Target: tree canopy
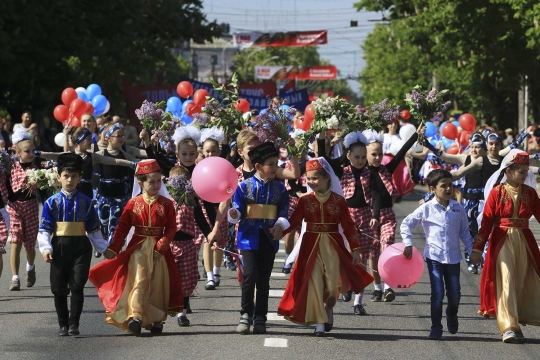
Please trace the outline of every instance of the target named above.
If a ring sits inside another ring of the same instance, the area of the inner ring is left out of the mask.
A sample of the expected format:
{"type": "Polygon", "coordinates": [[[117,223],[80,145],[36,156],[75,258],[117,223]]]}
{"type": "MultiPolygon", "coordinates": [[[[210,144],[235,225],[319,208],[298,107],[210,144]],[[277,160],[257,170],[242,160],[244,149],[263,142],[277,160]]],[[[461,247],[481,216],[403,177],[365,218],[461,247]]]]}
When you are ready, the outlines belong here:
{"type": "Polygon", "coordinates": [[[536,77],[540,69],[540,32],[537,25],[540,15],[540,6],[536,0],[479,0],[475,1],[459,0],[452,1],[434,0],[361,0],[354,5],[359,10],[382,11],[386,22],[377,24],[363,45],[367,65],[361,73],[361,85],[367,101],[379,101],[386,96],[402,105],[405,93],[410,91],[415,84],[449,89],[455,107],[473,113],[479,118],[500,126],[511,127],[517,125],[519,100],[518,92],[526,83],[529,87],[532,118],[538,119],[540,112],[540,103],[537,99],[540,91],[540,84],[536,77]]]}
{"type": "Polygon", "coordinates": [[[187,75],[186,64],[173,55],[172,48],[192,39],[199,43],[220,35],[220,27],[214,22],[208,22],[202,11],[202,2],[198,0],[121,0],[115,1],[97,0],[90,2],[67,0],[5,0],[0,2],[0,67],[3,71],[0,77],[0,108],[9,109],[14,116],[26,108],[52,116],[52,109],[59,103],[62,90],[67,87],[87,86],[92,83],[99,84],[112,104],[120,104],[124,81],[128,80],[133,84],[143,85],[157,82],[178,81],[181,75],[187,75]]]}

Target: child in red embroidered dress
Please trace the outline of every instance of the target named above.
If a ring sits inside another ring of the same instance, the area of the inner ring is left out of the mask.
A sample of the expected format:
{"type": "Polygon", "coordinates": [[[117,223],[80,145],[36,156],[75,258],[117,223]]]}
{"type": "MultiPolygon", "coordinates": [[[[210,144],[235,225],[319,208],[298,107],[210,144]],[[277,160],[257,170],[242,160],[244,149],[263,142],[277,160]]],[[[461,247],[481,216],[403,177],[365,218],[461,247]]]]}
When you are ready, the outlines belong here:
{"type": "Polygon", "coordinates": [[[352,265],[360,263],[358,237],[354,223],[349,214],[347,204],[344,198],[337,178],[324,158],[319,158],[307,162],[306,171],[308,185],[313,192],[300,198],[298,206],[290,219],[291,226],[284,232],[289,232],[304,222],[301,238],[290,257],[295,258],[298,254],[297,265],[293,271],[278,309],[278,313],[293,322],[306,325],[316,324],[315,335],[322,336],[333,328],[333,310],[339,291],[344,295],[349,288],[359,293],[374,279],[362,267],[352,265]],[[353,253],[352,258],[342,237],[345,236],[353,253]]]}
{"type": "Polygon", "coordinates": [[[12,139],[19,161],[14,163],[11,173],[11,187],[13,191],[9,197],[9,203],[7,209],[10,217],[11,227],[11,254],[10,256],[11,268],[13,275],[9,290],[14,291],[20,290],[20,279],[19,275],[20,257],[21,248],[24,247],[27,261],[26,270],[27,270],[26,287],[32,287],[35,283],[36,279],[36,275],[34,262],[36,254],[35,248],[39,226],[39,213],[38,204],[36,196],[36,182],[27,182],[26,169],[37,169],[33,164],[34,156],[34,145],[30,136],[23,129],[14,133],[12,139]]]}

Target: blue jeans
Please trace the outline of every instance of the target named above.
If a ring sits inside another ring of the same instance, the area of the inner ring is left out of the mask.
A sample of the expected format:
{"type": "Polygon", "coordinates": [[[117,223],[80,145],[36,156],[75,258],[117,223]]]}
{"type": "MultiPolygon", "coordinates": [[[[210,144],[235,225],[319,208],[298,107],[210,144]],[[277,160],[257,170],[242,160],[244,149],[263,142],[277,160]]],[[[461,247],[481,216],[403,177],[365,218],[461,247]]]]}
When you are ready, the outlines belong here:
{"type": "Polygon", "coordinates": [[[442,312],[445,286],[446,288],[447,303],[446,314],[447,318],[453,318],[457,317],[460,299],[460,264],[444,264],[430,259],[426,259],[431,285],[431,310],[432,330],[438,330],[442,332],[442,312]]]}

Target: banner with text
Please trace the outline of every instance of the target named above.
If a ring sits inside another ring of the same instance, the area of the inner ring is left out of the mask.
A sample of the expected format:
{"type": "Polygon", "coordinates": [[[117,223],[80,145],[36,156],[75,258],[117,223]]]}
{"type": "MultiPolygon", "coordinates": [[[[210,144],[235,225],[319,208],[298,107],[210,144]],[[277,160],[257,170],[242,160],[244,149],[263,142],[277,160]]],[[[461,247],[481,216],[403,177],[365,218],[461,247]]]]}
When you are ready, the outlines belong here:
{"type": "Polygon", "coordinates": [[[268,80],[282,80],[286,79],[291,80],[333,80],[337,78],[337,70],[335,66],[330,65],[328,66],[315,66],[307,68],[288,66],[254,66],[255,75],[255,79],[268,80]]]}
{"type": "Polygon", "coordinates": [[[234,45],[238,47],[243,48],[254,46],[269,47],[278,47],[287,46],[291,47],[312,46],[327,44],[328,40],[327,35],[327,30],[322,30],[318,31],[288,32],[263,33],[261,32],[255,32],[237,33],[233,34],[234,45]]]}

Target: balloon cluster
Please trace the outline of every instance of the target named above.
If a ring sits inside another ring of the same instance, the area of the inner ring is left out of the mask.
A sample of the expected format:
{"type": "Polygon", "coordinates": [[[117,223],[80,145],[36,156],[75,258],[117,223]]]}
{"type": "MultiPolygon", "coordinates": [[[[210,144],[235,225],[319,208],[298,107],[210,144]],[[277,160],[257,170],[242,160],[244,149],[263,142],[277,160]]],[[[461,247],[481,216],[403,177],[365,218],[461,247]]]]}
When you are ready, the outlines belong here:
{"type": "MultiPolygon", "coordinates": [[[[450,122],[444,122],[439,125],[439,133],[443,136],[440,140],[442,145],[444,146],[447,153],[452,154],[458,154],[462,148],[459,147],[465,147],[469,145],[469,140],[476,126],[476,121],[473,115],[469,114],[464,114],[460,116],[459,120],[450,122]],[[458,128],[462,128],[460,132],[458,128]]],[[[432,122],[428,122],[426,125],[426,129],[425,136],[428,138],[437,136],[437,126],[432,122]]]]}
{"type": "Polygon", "coordinates": [[[81,126],[80,119],[84,113],[89,113],[96,116],[109,112],[110,104],[106,97],[102,95],[102,91],[99,85],[95,84],[91,84],[87,88],[79,87],[75,89],[71,88],[67,88],[62,92],[61,97],[63,105],[56,106],[54,110],[54,118],[65,125],[80,127],[81,126]]]}

